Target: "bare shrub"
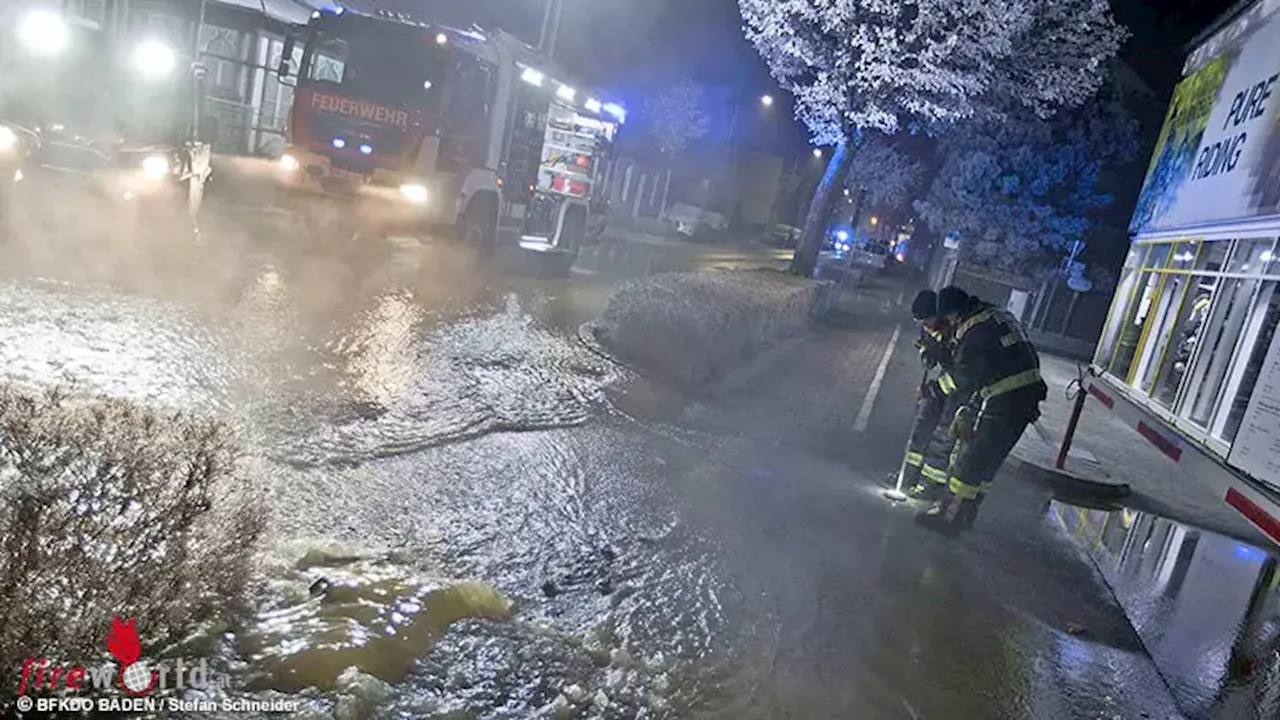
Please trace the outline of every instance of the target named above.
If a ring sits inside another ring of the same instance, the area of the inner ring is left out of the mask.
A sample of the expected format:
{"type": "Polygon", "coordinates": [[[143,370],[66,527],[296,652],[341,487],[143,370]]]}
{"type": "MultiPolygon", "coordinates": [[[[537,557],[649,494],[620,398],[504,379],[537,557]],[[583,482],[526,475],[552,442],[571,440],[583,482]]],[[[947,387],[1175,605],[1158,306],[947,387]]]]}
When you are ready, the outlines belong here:
{"type": "Polygon", "coordinates": [[[75,398],[61,390],[39,395],[0,385],[0,668],[17,670],[26,656],[88,663],[106,658],[104,641],[114,615],[136,618],[145,653],[153,655],[206,624],[217,626],[247,593],[255,546],[263,531],[263,518],[246,480],[233,434],[224,425],[179,414],[162,415],[119,399],[75,398]]]}

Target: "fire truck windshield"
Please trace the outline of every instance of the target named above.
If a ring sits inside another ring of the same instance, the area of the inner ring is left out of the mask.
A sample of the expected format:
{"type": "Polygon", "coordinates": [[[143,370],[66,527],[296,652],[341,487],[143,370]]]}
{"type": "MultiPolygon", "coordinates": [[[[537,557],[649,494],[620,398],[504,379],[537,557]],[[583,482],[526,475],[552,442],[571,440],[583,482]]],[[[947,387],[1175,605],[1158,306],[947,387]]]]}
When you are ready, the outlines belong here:
{"type": "Polygon", "coordinates": [[[348,16],[315,29],[310,39],[305,64],[304,82],[336,86],[346,94],[391,105],[414,107],[427,107],[439,93],[434,84],[439,82],[440,68],[445,55],[434,43],[434,36],[421,29],[392,22],[348,16]]]}

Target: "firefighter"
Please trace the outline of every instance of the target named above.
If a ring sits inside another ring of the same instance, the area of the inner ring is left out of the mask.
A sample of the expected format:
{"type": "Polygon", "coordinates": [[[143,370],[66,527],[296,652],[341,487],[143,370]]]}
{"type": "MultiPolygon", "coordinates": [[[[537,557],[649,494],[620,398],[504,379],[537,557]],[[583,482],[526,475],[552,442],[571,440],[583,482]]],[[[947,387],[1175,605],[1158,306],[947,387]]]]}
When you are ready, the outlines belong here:
{"type": "Polygon", "coordinates": [[[952,427],[965,442],[948,470],[948,493],[919,515],[920,522],[948,533],[971,529],[983,499],[998,470],[1027,427],[1039,417],[1039,405],[1047,396],[1047,387],[1040,375],[1038,354],[1021,325],[1009,312],[988,305],[953,286],[938,291],[938,312],[954,337],[952,369],[925,386],[926,393],[935,398],[958,398],[973,410],[971,426],[963,408],[952,427]]]}
{"type": "Polygon", "coordinates": [[[921,325],[920,337],[915,344],[926,372],[920,391],[916,414],[901,469],[902,479],[901,487],[909,488],[911,496],[933,498],[943,494],[946,488],[949,444],[941,448],[936,436],[948,403],[946,398],[932,396],[925,390],[932,377],[951,368],[951,352],[948,339],[943,331],[937,311],[937,297],[933,291],[925,290],[917,294],[911,306],[912,318],[921,325]]]}

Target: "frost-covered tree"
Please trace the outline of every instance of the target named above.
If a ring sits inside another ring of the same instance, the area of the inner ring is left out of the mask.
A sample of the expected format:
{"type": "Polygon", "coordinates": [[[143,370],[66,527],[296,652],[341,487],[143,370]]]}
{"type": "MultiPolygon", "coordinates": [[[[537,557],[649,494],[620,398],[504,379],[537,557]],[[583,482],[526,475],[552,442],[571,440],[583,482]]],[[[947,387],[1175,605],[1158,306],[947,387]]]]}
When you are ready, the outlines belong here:
{"type": "Polygon", "coordinates": [[[1120,103],[1111,99],[1103,99],[1049,123],[1034,117],[1007,118],[996,126],[991,122],[967,124],[942,137],[943,151],[941,166],[928,195],[914,204],[921,218],[939,233],[959,232],[967,260],[1003,270],[1036,275],[1059,264],[1074,241],[1083,239],[1094,218],[1114,200],[1098,183],[1103,170],[1132,160],[1138,151],[1137,124],[1120,103]]]}
{"type": "Polygon", "coordinates": [[[852,158],[848,147],[860,131],[928,130],[961,120],[998,117],[1012,108],[1047,118],[1059,107],[1083,103],[1100,85],[1102,64],[1116,53],[1126,33],[1115,23],[1106,0],[739,0],[746,35],[760,53],[783,88],[795,95],[797,117],[807,125],[816,144],[836,146],[810,208],[803,238],[791,270],[811,275],[834,190],[841,186],[852,158]]]}
{"type": "Polygon", "coordinates": [[[706,92],[703,86],[686,78],[649,98],[644,105],[645,116],[649,135],[659,151],[664,154],[675,154],[685,149],[692,142],[706,135],[710,126],[710,118],[706,110],[706,92]]]}
{"type": "Polygon", "coordinates": [[[873,206],[898,207],[905,201],[920,179],[921,167],[919,163],[895,146],[890,138],[880,134],[867,134],[854,152],[844,184],[853,202],[873,206]]]}
{"type": "MultiPolygon", "coordinates": [[[[851,225],[858,228],[863,211],[869,207],[896,208],[903,204],[920,181],[921,167],[919,163],[895,146],[891,139],[879,133],[865,135],[852,154],[852,160],[843,185],[854,208],[851,225]]],[[[846,257],[846,263],[851,262],[852,254],[846,257]]]]}

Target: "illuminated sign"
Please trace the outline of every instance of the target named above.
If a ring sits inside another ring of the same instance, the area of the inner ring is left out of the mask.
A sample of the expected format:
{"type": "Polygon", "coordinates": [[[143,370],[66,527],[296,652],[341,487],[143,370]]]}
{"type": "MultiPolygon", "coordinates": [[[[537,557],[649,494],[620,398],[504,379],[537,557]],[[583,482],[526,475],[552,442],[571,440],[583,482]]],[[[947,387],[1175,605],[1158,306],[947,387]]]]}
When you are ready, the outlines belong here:
{"type": "Polygon", "coordinates": [[[362,100],[357,100],[331,95],[317,93],[312,96],[312,107],[319,111],[337,114],[386,125],[395,125],[405,129],[409,127],[409,111],[362,100]]]}

